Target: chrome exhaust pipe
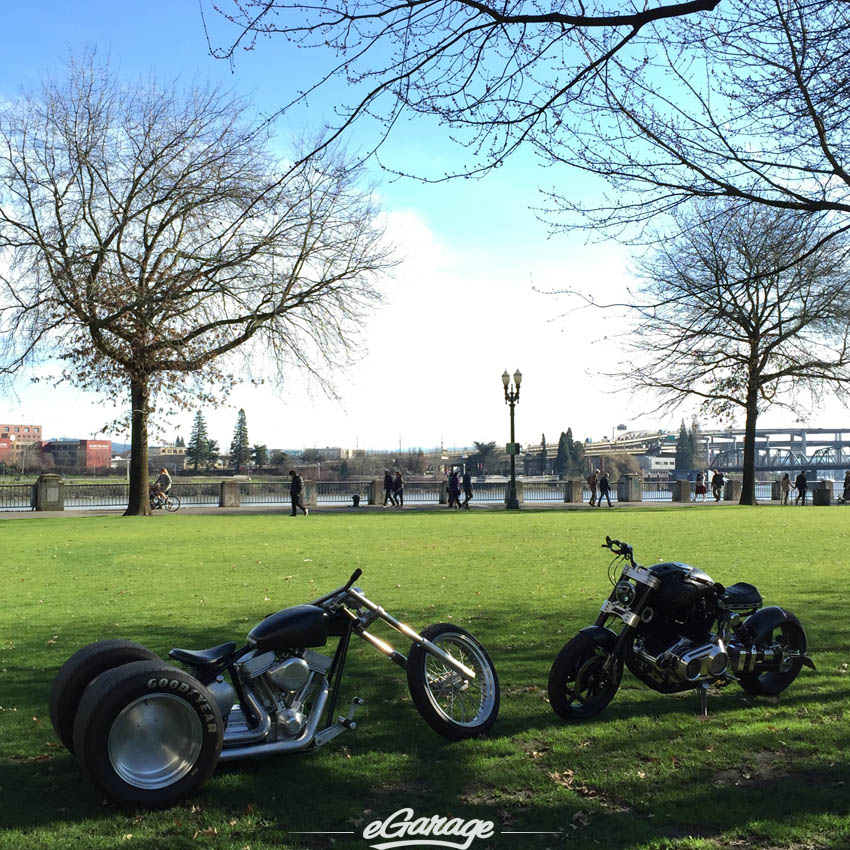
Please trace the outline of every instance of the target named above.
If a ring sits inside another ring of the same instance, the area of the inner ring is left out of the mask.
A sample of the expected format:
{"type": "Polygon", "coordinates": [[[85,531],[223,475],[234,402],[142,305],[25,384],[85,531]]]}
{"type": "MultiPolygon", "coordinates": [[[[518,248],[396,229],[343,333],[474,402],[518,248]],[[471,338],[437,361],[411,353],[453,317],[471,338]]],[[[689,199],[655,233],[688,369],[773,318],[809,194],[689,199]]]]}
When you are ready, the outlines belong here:
{"type": "Polygon", "coordinates": [[[219,761],[224,762],[250,758],[255,758],[305,750],[313,743],[319,723],[327,702],[329,693],[329,687],[327,683],[317,694],[308,722],[301,734],[296,738],[270,743],[228,747],[222,750],[219,761]]]}
{"type": "Polygon", "coordinates": [[[272,722],[271,717],[256,697],[250,687],[246,685],[243,690],[245,699],[254,715],[259,718],[259,723],[256,728],[245,731],[235,732],[229,735],[225,729],[223,747],[227,748],[260,741],[267,737],[270,731],[272,722]]]}

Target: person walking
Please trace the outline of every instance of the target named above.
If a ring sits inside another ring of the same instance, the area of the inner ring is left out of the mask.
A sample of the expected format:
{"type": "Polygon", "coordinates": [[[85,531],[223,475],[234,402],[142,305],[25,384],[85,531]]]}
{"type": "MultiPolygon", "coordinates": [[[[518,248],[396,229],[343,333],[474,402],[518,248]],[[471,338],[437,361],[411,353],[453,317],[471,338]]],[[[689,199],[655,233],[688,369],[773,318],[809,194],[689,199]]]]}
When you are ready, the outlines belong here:
{"type": "Polygon", "coordinates": [[[704,476],[702,472],[698,472],[696,478],[694,501],[695,503],[700,495],[702,499],[704,502],[706,498],[706,488],[704,476]]]}
{"type": "Polygon", "coordinates": [[[841,503],[846,504],[850,503],[850,470],[846,470],[843,485],[843,490],[841,499],[838,501],[841,503]]]}
{"type": "Polygon", "coordinates": [[[473,497],[473,487],[471,479],[471,474],[468,469],[464,471],[462,478],[462,484],[464,495],[464,499],[463,506],[465,509],[469,509],[469,503],[473,497]]]}
{"type": "Polygon", "coordinates": [[[599,493],[596,507],[601,507],[601,502],[603,497],[606,498],[609,509],[612,505],[610,498],[610,487],[608,475],[605,471],[600,476],[598,481],[599,493]]]}
{"type": "Polygon", "coordinates": [[[460,508],[460,483],[457,471],[453,469],[450,473],[448,479],[448,508],[460,508]]]}
{"type": "Polygon", "coordinates": [[[722,493],[724,485],[724,478],[723,473],[718,470],[714,472],[711,482],[712,491],[714,499],[719,502],[722,497],[722,493]]]}
{"type": "Polygon", "coordinates": [[[391,495],[395,506],[403,507],[403,498],[404,482],[400,471],[397,471],[393,480],[391,495]]]}
{"type": "Polygon", "coordinates": [[[396,504],[395,500],[392,494],[393,484],[393,476],[389,469],[385,469],[383,487],[384,485],[384,497],[383,506],[387,506],[389,500],[393,506],[396,504]]]}
{"type": "Polygon", "coordinates": [[[788,500],[791,487],[790,475],[786,472],[783,476],[780,482],[781,504],[786,505],[788,504],[788,500]]]}
{"type": "Polygon", "coordinates": [[[304,503],[303,497],[304,491],[304,482],[302,477],[296,470],[292,469],[288,472],[291,478],[290,489],[291,504],[292,506],[291,516],[296,516],[297,512],[297,508],[300,508],[306,517],[308,514],[308,510],[304,503]]]}
{"type": "Polygon", "coordinates": [[[797,491],[797,495],[795,498],[795,505],[799,503],[802,498],[802,505],[805,506],[807,499],[807,481],[804,469],[796,477],[794,486],[797,491]]]}
{"type": "Polygon", "coordinates": [[[600,471],[599,469],[595,469],[586,479],[587,485],[590,490],[590,499],[589,503],[591,507],[596,506],[597,496],[597,490],[598,478],[600,471]]]}

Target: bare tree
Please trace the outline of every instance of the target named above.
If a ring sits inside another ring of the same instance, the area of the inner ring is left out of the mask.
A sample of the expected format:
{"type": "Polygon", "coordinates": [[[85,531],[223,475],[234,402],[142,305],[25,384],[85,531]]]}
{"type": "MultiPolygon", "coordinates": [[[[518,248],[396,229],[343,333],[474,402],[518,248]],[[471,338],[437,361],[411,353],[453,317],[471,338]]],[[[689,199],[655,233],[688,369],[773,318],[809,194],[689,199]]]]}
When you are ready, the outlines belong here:
{"type": "MultiPolygon", "coordinates": [[[[323,0],[317,4],[276,0],[218,0],[217,8],[238,28],[232,41],[212,51],[233,61],[240,48],[253,49],[259,39],[277,37],[328,57],[313,86],[292,99],[294,104],[336,78],[345,79],[356,99],[340,115],[337,132],[362,118],[382,124],[376,147],[405,112],[434,116],[470,154],[451,174],[415,175],[427,180],[479,173],[500,165],[521,146],[536,150],[547,164],[562,164],[598,175],[612,187],[611,195],[600,204],[585,205],[570,191],[550,190],[544,212],[557,226],[603,228],[639,239],[639,226],[689,200],[706,196],[740,198],[785,209],[850,211],[848,75],[850,64],[850,4],[833,0],[726,0],[722,2],[651,4],[566,2],[549,6],[521,0],[498,4],[468,0],[323,0]]],[[[402,173],[404,165],[384,165],[402,173]]]]}
{"type": "Polygon", "coordinates": [[[697,209],[677,216],[678,236],[657,246],[641,263],[642,286],[637,301],[629,306],[638,314],[637,325],[627,338],[633,355],[621,377],[632,392],[652,392],[662,399],[660,408],[672,409],[687,400],[699,399],[714,415],[743,410],[746,419],[741,504],[755,504],[755,433],[758,414],[774,403],[793,400],[803,390],[816,398],[826,388],[845,396],[850,380],[850,246],[844,235],[824,230],[813,216],[744,203],[703,202],[697,209]]]}
{"type": "Polygon", "coordinates": [[[69,65],[66,77],[3,107],[0,115],[0,269],[9,269],[0,279],[0,374],[13,375],[34,361],[54,357],[65,361],[65,377],[84,387],[114,394],[129,392],[132,412],[132,455],[128,514],[147,514],[147,428],[155,399],[169,397],[184,405],[190,397],[210,401],[240,375],[237,352],[259,369],[279,375],[295,365],[322,377],[323,367],[344,362],[364,311],[379,299],[371,280],[392,263],[370,196],[357,187],[357,173],[329,154],[300,167],[282,166],[268,150],[268,138],[247,120],[246,104],[216,89],[196,87],[184,92],[152,82],[124,87],[89,55],[69,65]]]}
{"type": "Polygon", "coordinates": [[[695,198],[715,197],[741,199],[779,209],[850,213],[850,112],[846,109],[850,60],[850,4],[821,0],[724,0],[712,14],[670,21],[663,31],[652,26],[639,33],[632,46],[643,58],[616,56],[575,98],[570,120],[533,140],[546,161],[580,168],[604,178],[615,191],[601,204],[589,206],[564,193],[552,192],[549,212],[580,212],[562,220],[568,229],[583,221],[586,227],[636,234],[632,228],[695,198]]]}
{"type": "Polygon", "coordinates": [[[213,55],[233,61],[240,49],[254,50],[258,38],[277,36],[299,48],[316,48],[328,59],[313,85],[282,106],[285,110],[334,80],[344,80],[354,101],[341,109],[338,124],[328,136],[330,140],[361,119],[377,121],[381,128],[374,150],[405,112],[431,115],[459,134],[455,136],[472,151],[472,160],[461,169],[462,174],[481,173],[499,165],[523,143],[558,126],[577,95],[610,59],[626,49],[644,28],[714,9],[720,0],[635,4],[621,0],[555,3],[549,9],[528,0],[494,3],[469,0],[328,0],[315,3],[279,0],[211,0],[210,5],[236,26],[231,42],[209,45],[213,55]]]}

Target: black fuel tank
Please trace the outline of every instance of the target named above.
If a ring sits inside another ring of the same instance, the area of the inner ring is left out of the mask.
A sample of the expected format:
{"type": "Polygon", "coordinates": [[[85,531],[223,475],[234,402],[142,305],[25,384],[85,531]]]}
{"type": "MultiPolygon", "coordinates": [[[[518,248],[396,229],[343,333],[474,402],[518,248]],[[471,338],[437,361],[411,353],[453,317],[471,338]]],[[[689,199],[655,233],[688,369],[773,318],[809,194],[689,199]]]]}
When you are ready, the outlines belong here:
{"type": "Polygon", "coordinates": [[[651,604],[660,610],[671,610],[690,604],[705,596],[713,594],[714,582],[705,572],[690,565],[678,562],[665,562],[649,567],[649,571],[661,581],[661,586],[654,591],[651,604]]]}
{"type": "Polygon", "coordinates": [[[328,634],[328,616],[322,608],[312,605],[297,605],[270,615],[252,629],[248,635],[248,642],[260,651],[273,650],[297,647],[299,648],[321,646],[327,642],[328,634]]]}

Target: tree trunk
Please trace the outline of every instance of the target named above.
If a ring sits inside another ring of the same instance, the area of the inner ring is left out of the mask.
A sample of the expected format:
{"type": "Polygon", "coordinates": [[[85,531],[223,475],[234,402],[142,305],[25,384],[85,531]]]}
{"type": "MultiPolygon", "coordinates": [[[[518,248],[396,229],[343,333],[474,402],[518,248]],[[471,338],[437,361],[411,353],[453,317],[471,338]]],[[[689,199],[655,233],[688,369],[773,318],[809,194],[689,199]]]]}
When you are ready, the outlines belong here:
{"type": "Polygon", "coordinates": [[[758,412],[758,400],[757,389],[754,382],[750,380],[747,390],[743,466],[742,485],[739,505],[756,505],[755,484],[756,427],[758,412]]]}
{"type": "Polygon", "coordinates": [[[131,397],[132,411],[129,501],[125,516],[146,516],[151,514],[148,487],[148,443],[147,426],[149,395],[147,378],[132,376],[131,381],[131,397]]]}

